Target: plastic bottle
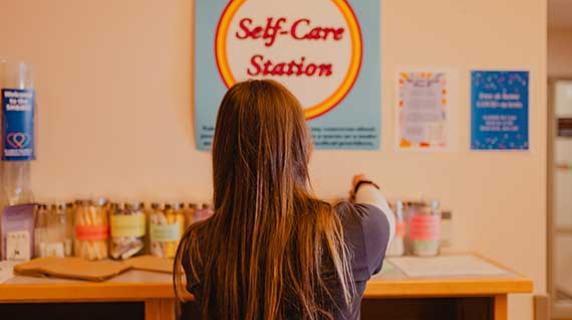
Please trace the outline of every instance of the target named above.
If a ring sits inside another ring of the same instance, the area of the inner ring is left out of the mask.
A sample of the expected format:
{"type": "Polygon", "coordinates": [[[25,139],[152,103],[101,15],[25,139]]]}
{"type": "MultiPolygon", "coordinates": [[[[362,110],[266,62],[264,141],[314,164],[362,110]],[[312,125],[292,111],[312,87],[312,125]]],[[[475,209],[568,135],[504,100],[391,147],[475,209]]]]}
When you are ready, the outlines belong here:
{"type": "MultiPolygon", "coordinates": [[[[11,215],[23,209],[30,211],[34,210],[34,206],[20,206],[35,202],[31,187],[31,177],[30,168],[31,160],[35,160],[35,116],[36,112],[35,95],[31,67],[23,62],[13,63],[0,59],[0,109],[2,114],[1,131],[2,179],[2,186],[0,200],[1,215],[11,215]]],[[[22,239],[27,239],[23,242],[18,242],[17,246],[18,250],[29,245],[33,250],[34,234],[24,230],[12,230],[10,234],[6,231],[9,227],[0,225],[0,230],[5,229],[0,234],[0,257],[5,256],[4,251],[8,251],[8,246],[11,241],[10,248],[14,250],[14,238],[16,234],[22,236],[22,232],[26,233],[22,239]]],[[[24,215],[33,215],[33,212],[29,212],[24,215]]]]}
{"type": "Polygon", "coordinates": [[[35,160],[35,100],[35,95],[31,68],[26,64],[22,62],[10,64],[5,61],[0,61],[0,80],[2,111],[2,150],[3,202],[4,206],[31,203],[35,200],[31,188],[31,177],[30,170],[31,160],[35,160]],[[14,93],[31,94],[27,100],[28,103],[17,103],[18,107],[31,106],[31,110],[25,111],[10,111],[6,112],[7,104],[14,93]],[[7,153],[18,151],[18,149],[24,151],[25,155],[15,155],[15,153],[7,153]]]}
{"type": "Polygon", "coordinates": [[[400,256],[404,255],[405,251],[404,236],[405,238],[405,223],[403,214],[404,206],[402,201],[397,201],[395,207],[396,225],[395,236],[387,252],[387,256],[400,256]]]}

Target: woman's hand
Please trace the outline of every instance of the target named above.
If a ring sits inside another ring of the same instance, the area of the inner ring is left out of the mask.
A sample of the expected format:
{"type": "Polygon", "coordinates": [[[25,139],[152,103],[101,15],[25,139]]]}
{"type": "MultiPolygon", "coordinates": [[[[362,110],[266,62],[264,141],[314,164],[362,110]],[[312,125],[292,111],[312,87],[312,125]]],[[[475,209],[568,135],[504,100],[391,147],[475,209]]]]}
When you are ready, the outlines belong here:
{"type": "Polygon", "coordinates": [[[363,174],[354,175],[354,176],[352,180],[352,190],[354,190],[357,185],[360,181],[367,180],[368,180],[364,174],[363,174]]]}
{"type": "Polygon", "coordinates": [[[349,193],[350,195],[350,201],[353,202],[354,202],[355,198],[355,192],[356,187],[359,183],[361,181],[367,180],[366,176],[363,174],[356,174],[352,179],[351,188],[349,193]]]}

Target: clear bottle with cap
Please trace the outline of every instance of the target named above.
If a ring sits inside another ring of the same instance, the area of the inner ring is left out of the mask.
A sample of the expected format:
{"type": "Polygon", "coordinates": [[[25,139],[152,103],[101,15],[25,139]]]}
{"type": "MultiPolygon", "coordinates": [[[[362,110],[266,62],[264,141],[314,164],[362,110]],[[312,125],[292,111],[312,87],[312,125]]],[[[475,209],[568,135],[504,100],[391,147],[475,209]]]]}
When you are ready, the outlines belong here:
{"type": "Polygon", "coordinates": [[[49,213],[45,204],[36,204],[35,216],[34,239],[34,257],[46,257],[46,245],[48,241],[48,227],[49,213]]]}
{"type": "MultiPolygon", "coordinates": [[[[2,188],[0,192],[0,216],[9,210],[12,214],[20,209],[12,206],[34,203],[34,197],[31,186],[31,161],[35,159],[36,124],[35,126],[36,111],[35,94],[32,69],[29,64],[22,62],[10,62],[0,57],[0,106],[2,122],[1,140],[2,170],[1,178],[2,188]]],[[[24,251],[31,255],[34,248],[33,231],[16,228],[17,230],[2,233],[0,237],[0,256],[5,258],[9,240],[18,237],[26,240],[18,241],[18,247],[24,251]]],[[[28,215],[32,215],[33,205],[27,205],[28,215]]],[[[13,250],[14,242],[10,240],[10,246],[13,250]]],[[[2,227],[2,219],[0,219],[0,230],[2,227]]],[[[28,221],[28,225],[34,221],[28,221]]]]}
{"type": "Polygon", "coordinates": [[[2,106],[2,162],[3,166],[2,171],[3,199],[4,205],[11,205],[33,203],[34,197],[31,187],[31,160],[35,160],[35,120],[36,112],[35,93],[31,66],[23,62],[10,63],[5,60],[0,60],[0,99],[2,106]]]}
{"type": "Polygon", "coordinates": [[[390,245],[387,252],[387,256],[403,256],[405,253],[405,230],[404,209],[404,205],[402,201],[396,201],[394,213],[395,214],[396,222],[395,229],[396,227],[394,238],[390,245]]]}
{"type": "Polygon", "coordinates": [[[51,256],[64,257],[65,255],[67,236],[66,232],[67,228],[67,218],[66,220],[65,210],[63,210],[63,205],[52,204],[49,210],[48,221],[47,236],[47,240],[45,250],[45,256],[51,256]]]}

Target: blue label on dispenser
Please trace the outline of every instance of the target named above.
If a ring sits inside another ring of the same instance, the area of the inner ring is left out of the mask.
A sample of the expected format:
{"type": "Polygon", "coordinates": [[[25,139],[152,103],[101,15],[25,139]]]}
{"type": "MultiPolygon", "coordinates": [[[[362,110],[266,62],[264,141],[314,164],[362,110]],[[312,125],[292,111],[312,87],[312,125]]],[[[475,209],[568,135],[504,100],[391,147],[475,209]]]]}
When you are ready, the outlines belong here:
{"type": "Polygon", "coordinates": [[[1,89],[3,122],[2,130],[3,148],[2,159],[9,161],[23,161],[35,159],[34,146],[34,117],[35,95],[34,91],[29,89],[1,89]]]}

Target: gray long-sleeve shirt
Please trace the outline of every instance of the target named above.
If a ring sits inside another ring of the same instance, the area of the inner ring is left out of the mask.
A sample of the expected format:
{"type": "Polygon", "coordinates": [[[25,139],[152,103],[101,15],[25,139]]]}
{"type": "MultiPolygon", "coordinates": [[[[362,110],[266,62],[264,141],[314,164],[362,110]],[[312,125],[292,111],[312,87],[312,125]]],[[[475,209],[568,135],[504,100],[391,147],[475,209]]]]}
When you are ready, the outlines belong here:
{"type": "MultiPolygon", "coordinates": [[[[332,295],[337,308],[332,309],[335,320],[356,320],[360,318],[360,305],[367,282],[373,275],[381,270],[386,251],[393,236],[394,230],[394,217],[385,199],[377,189],[370,185],[361,185],[356,195],[356,203],[343,202],[335,207],[337,213],[340,218],[343,228],[345,242],[349,250],[351,258],[351,268],[354,280],[355,290],[351,305],[346,305],[331,263],[327,258],[322,267],[327,288],[332,295]]],[[[193,293],[197,299],[201,298],[200,279],[194,279],[188,278],[187,285],[189,292],[193,293]]],[[[194,314],[195,316],[200,314],[195,301],[184,307],[183,319],[190,318],[186,315],[194,314]]],[[[288,318],[298,319],[297,310],[290,310],[288,318]]]]}

